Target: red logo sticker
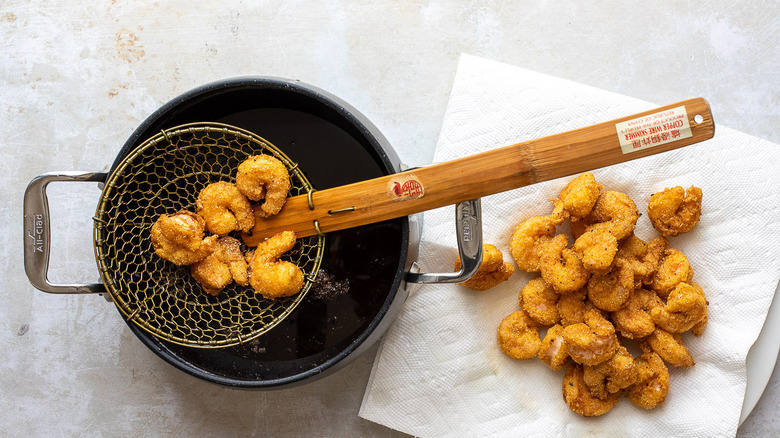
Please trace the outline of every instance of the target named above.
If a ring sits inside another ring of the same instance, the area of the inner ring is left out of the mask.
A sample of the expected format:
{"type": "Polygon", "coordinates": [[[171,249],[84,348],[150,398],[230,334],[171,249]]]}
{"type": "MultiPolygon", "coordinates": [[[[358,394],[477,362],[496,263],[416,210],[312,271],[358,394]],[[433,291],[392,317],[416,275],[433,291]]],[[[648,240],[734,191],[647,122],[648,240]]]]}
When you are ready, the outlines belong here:
{"type": "Polygon", "coordinates": [[[412,174],[406,175],[399,175],[395,178],[391,179],[388,184],[388,194],[395,200],[400,201],[420,198],[424,196],[424,188],[422,184],[416,176],[412,174]]]}

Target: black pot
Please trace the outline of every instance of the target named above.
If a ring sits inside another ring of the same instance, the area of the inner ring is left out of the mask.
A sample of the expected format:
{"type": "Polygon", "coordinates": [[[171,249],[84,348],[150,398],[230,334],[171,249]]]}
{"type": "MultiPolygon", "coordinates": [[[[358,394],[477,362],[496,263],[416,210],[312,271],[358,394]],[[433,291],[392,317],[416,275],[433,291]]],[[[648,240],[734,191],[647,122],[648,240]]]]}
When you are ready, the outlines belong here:
{"type": "MultiPolygon", "coordinates": [[[[339,283],[349,282],[349,292],[333,297],[321,297],[314,291],[283,321],[268,333],[242,346],[213,349],[185,347],[165,342],[129,323],[131,330],[150,348],[169,363],[195,376],[224,385],[255,388],[288,385],[324,375],[345,365],[379,338],[399,310],[406,297],[404,275],[411,262],[409,255],[416,250],[416,240],[410,236],[410,222],[407,217],[329,234],[322,266],[339,283]]],[[[212,83],[188,92],[165,105],[147,119],[126,142],[114,166],[130,151],[160,130],[187,123],[201,121],[221,122],[259,133],[282,150],[303,169],[316,189],[323,189],[397,172],[401,169],[399,159],[379,130],[347,103],[321,90],[298,82],[266,78],[243,78],[212,83]]]]}
{"type": "MultiPolygon", "coordinates": [[[[468,277],[480,263],[481,252],[461,274],[447,278],[409,273],[417,254],[419,227],[417,216],[409,216],[328,234],[322,267],[337,287],[313,289],[289,316],[267,333],[241,345],[221,348],[202,348],[183,346],[163,340],[128,321],[128,326],[143,343],[170,364],[201,379],[232,387],[263,388],[287,386],[313,380],[343,367],[377,341],[395,318],[407,296],[406,282],[458,281],[468,277]]],[[[190,91],[168,102],[144,121],[125,143],[108,173],[76,174],[67,172],[40,176],[32,181],[25,196],[25,232],[29,236],[25,248],[25,264],[29,279],[40,290],[56,293],[106,292],[102,285],[52,285],[44,278],[48,258],[48,222],[39,220],[43,215],[35,212],[46,210],[45,185],[55,180],[104,181],[127,155],[149,138],[163,130],[193,122],[216,122],[236,126],[258,134],[280,149],[303,170],[315,189],[320,190],[399,172],[402,164],[385,138],[371,122],[344,101],[322,90],[299,82],[273,78],[236,78],[208,84],[190,91]]],[[[478,211],[478,202],[466,211],[478,211]]],[[[481,232],[477,246],[481,249],[481,232]]]]}

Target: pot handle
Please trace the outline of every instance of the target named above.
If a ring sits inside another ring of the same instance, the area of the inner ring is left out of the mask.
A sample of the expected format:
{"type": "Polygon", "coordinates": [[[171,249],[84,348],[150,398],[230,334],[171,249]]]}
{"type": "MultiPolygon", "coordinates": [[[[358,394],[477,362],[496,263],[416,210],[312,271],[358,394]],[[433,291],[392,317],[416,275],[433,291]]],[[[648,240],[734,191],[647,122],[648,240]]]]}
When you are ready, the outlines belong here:
{"type": "Polygon", "coordinates": [[[27,276],[32,285],[43,292],[59,294],[84,293],[106,293],[106,288],[102,283],[82,284],[53,284],[49,282],[47,277],[50,254],[50,217],[46,189],[48,184],[55,181],[68,182],[105,182],[108,173],[100,172],[91,172],[69,171],[43,174],[35,178],[29,183],[24,196],[24,263],[27,276]]]}
{"type": "Polygon", "coordinates": [[[481,200],[479,198],[474,200],[466,201],[456,204],[456,232],[458,240],[458,248],[461,261],[461,271],[444,273],[430,273],[408,272],[405,279],[410,282],[427,284],[432,283],[458,283],[468,280],[476,273],[482,262],[483,251],[482,240],[481,200]]]}

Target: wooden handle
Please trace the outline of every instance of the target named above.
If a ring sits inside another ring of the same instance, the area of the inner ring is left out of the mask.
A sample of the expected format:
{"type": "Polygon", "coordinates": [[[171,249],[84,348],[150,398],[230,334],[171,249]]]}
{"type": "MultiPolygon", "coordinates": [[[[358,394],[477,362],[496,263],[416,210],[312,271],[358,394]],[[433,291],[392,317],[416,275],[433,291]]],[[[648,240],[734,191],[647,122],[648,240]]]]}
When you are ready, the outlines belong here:
{"type": "Polygon", "coordinates": [[[663,152],[706,140],[714,136],[714,124],[708,103],[703,98],[696,98],[608,122],[495,149],[467,157],[369,180],[289,198],[279,215],[266,219],[258,215],[255,227],[242,237],[249,246],[255,246],[264,239],[284,230],[292,230],[300,237],[340,230],[403,216],[497,193],[540,182],[571,175],[663,152]]]}

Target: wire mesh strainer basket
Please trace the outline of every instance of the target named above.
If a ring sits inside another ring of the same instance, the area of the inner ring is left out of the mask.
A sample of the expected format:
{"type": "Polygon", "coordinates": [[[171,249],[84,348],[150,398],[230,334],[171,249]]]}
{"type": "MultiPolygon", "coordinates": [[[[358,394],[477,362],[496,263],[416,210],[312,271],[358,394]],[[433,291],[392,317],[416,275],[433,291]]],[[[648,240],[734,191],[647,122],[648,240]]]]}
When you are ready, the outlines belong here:
{"type": "Polygon", "coordinates": [[[236,167],[249,156],[261,154],[271,155],[282,161],[290,172],[291,185],[290,196],[306,194],[314,189],[305,176],[287,156],[270,143],[250,132],[236,127],[214,123],[194,123],[167,129],[148,139],[124,159],[108,177],[95,217],[94,245],[102,279],[117,306],[127,319],[156,336],[176,344],[199,347],[226,347],[246,342],[268,331],[290,314],[303,299],[316,277],[324,250],[324,236],[315,236],[298,239],[295,247],[282,258],[293,263],[303,271],[306,281],[300,293],[292,297],[270,300],[255,294],[251,288],[232,284],[216,297],[205,293],[192,277],[188,266],[177,266],[156,256],[150,240],[150,228],[161,214],[169,214],[182,210],[194,211],[198,192],[208,184],[219,181],[235,182],[236,167]]]}

